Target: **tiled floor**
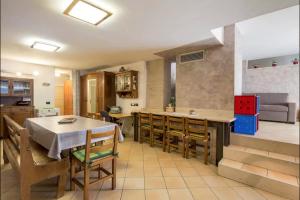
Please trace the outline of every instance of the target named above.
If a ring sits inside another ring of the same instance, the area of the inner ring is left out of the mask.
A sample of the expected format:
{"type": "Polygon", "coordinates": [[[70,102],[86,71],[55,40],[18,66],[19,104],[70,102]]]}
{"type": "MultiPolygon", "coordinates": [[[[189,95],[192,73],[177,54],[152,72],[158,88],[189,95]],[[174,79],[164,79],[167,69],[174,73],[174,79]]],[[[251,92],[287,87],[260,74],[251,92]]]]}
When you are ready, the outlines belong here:
{"type": "MultiPolygon", "coordinates": [[[[253,188],[225,178],[218,176],[216,167],[211,165],[204,165],[201,160],[193,158],[187,160],[181,157],[181,155],[176,153],[166,153],[162,152],[161,148],[152,148],[147,144],[140,144],[129,139],[118,146],[120,154],[119,155],[117,171],[117,190],[110,190],[110,181],[97,185],[90,190],[90,200],[145,200],[163,200],[167,199],[176,200],[187,200],[191,199],[198,200],[211,200],[215,199],[226,200],[233,200],[237,199],[248,200],[275,200],[284,199],[263,191],[253,188]]],[[[7,164],[1,172],[1,194],[3,200],[10,200],[19,199],[19,190],[16,174],[7,164]]],[[[55,199],[56,183],[56,179],[52,179],[38,184],[32,188],[32,199],[38,200],[47,199],[55,199]]],[[[82,199],[82,193],[79,189],[76,191],[67,191],[61,200],[71,200],[82,199]]]]}
{"type": "Polygon", "coordinates": [[[252,137],[256,137],[269,140],[273,140],[283,142],[295,144],[299,144],[299,122],[296,122],[296,124],[292,124],[275,122],[259,121],[259,129],[255,135],[256,136],[249,136],[252,137]]]}

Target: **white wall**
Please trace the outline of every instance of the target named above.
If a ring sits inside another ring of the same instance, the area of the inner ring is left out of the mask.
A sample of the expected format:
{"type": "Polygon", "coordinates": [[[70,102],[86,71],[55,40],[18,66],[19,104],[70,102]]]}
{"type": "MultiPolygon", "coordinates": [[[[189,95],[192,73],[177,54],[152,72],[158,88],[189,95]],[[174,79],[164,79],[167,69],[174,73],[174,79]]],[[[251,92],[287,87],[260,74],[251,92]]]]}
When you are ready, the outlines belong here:
{"type": "Polygon", "coordinates": [[[114,72],[118,72],[121,67],[123,67],[127,70],[134,70],[139,72],[138,75],[138,98],[133,99],[121,98],[117,95],[116,102],[117,106],[123,107],[122,108],[123,113],[129,113],[135,110],[139,110],[146,107],[146,91],[147,75],[146,62],[144,61],[139,61],[141,62],[137,62],[129,64],[117,66],[112,67],[101,70],[102,71],[114,72]],[[138,106],[131,107],[131,103],[138,103],[138,106]]]}
{"type": "Polygon", "coordinates": [[[29,78],[34,79],[34,106],[37,108],[46,107],[50,107],[46,103],[46,101],[50,101],[51,105],[50,106],[54,106],[55,88],[55,84],[54,67],[34,64],[26,63],[10,60],[5,59],[1,59],[1,71],[6,71],[13,72],[11,73],[3,73],[1,72],[1,76],[17,77],[16,76],[15,72],[20,72],[26,74],[32,74],[33,71],[38,71],[39,75],[38,76],[26,75],[21,76],[20,78],[29,78]],[[45,86],[41,85],[45,82],[50,84],[50,86],[45,86]]]}
{"type": "Polygon", "coordinates": [[[234,57],[234,95],[240,95],[242,94],[243,76],[243,66],[242,47],[242,36],[237,25],[235,25],[235,38],[234,57]]]}
{"type": "Polygon", "coordinates": [[[243,71],[245,71],[244,78],[244,92],[249,93],[261,92],[288,93],[288,101],[297,103],[298,110],[299,108],[299,65],[285,65],[287,66],[268,67],[252,69],[247,69],[243,71]]]}

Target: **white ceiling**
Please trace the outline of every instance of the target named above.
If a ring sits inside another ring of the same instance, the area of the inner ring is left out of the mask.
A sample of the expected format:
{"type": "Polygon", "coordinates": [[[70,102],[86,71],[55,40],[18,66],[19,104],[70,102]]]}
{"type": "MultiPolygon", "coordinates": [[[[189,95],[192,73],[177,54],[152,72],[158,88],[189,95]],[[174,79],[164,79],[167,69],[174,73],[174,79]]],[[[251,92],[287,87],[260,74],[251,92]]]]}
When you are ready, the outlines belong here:
{"type": "Polygon", "coordinates": [[[239,28],[242,34],[242,40],[243,58],[249,60],[279,56],[295,54],[299,54],[299,5],[264,15],[248,20],[238,23],[239,28]]]}
{"type": "Polygon", "coordinates": [[[111,17],[96,27],[63,15],[62,13],[72,0],[1,0],[1,58],[11,59],[33,63],[80,69],[98,66],[123,64],[140,60],[148,60],[156,58],[153,53],[201,40],[210,37],[210,30],[219,27],[230,24],[298,4],[298,0],[184,0],[88,0],[91,2],[113,13],[111,17]],[[29,48],[34,40],[52,41],[63,48],[55,53],[43,52],[29,48]]]}

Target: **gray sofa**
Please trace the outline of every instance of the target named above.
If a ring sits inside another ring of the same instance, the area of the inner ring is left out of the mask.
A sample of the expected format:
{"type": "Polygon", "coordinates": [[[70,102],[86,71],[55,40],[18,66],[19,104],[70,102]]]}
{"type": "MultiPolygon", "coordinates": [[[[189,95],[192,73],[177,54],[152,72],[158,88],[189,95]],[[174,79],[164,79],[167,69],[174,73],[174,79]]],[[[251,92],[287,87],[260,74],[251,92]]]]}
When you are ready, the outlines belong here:
{"type": "MultiPolygon", "coordinates": [[[[274,121],[291,123],[295,123],[296,121],[296,103],[294,103],[288,102],[288,93],[256,93],[254,94],[260,96],[260,112],[259,119],[261,120],[274,121]]],[[[248,92],[246,95],[250,95],[248,92]]],[[[255,93],[250,93],[253,94],[255,93]]]]}

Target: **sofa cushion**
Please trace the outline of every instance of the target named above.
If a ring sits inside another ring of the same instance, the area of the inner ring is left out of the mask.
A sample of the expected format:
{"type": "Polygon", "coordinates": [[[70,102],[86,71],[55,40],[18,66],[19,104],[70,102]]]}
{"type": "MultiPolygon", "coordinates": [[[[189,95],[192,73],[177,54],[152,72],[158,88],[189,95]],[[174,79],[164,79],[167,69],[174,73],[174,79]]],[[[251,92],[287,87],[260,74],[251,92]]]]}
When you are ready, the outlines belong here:
{"type": "Polygon", "coordinates": [[[288,107],[283,105],[261,105],[260,108],[261,111],[268,111],[283,112],[288,112],[288,107]]]}
{"type": "Polygon", "coordinates": [[[288,99],[288,93],[244,93],[244,95],[256,95],[260,96],[260,103],[263,105],[280,104],[287,103],[288,99]]]}

